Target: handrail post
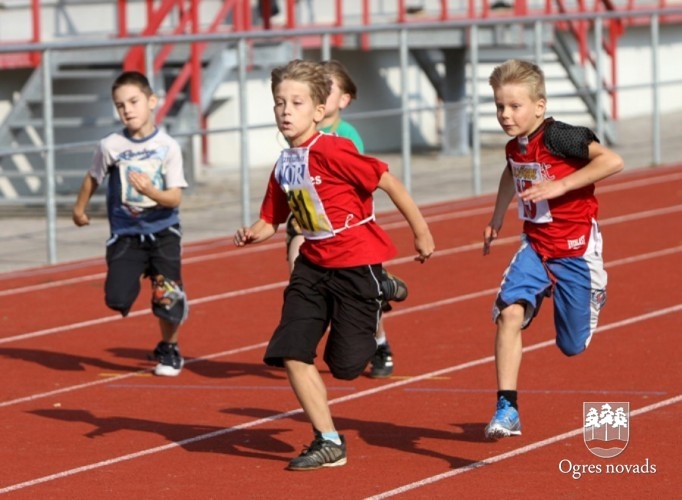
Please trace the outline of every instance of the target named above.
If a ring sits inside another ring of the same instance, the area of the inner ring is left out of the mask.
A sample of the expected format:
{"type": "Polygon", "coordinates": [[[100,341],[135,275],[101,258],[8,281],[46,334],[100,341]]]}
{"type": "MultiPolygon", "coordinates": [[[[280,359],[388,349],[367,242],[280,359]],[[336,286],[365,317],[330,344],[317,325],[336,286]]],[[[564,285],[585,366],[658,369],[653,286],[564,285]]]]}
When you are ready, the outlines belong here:
{"type": "Polygon", "coordinates": [[[128,37],[127,24],[126,0],[118,0],[117,5],[117,12],[118,20],[117,18],[118,33],[118,37],[123,38],[128,37]]]}
{"type": "MultiPolygon", "coordinates": [[[[201,65],[199,45],[196,41],[191,44],[191,62],[192,70],[190,80],[190,96],[191,102],[200,108],[201,98],[201,65]]],[[[191,22],[191,32],[195,35],[199,33],[199,0],[191,0],[190,8],[191,22]]],[[[200,115],[202,114],[202,110],[198,109],[200,115]]]]}
{"type": "Polygon", "coordinates": [[[479,46],[478,25],[475,24],[470,27],[470,37],[469,41],[470,59],[472,79],[472,106],[471,115],[472,127],[471,125],[472,135],[471,139],[472,145],[472,187],[474,195],[478,195],[482,193],[481,180],[481,158],[480,143],[479,120],[479,95],[477,81],[479,69],[479,46]]]}
{"type": "Polygon", "coordinates": [[[603,94],[605,83],[603,75],[603,27],[603,21],[602,17],[597,17],[594,22],[594,35],[596,75],[595,113],[597,134],[602,140],[605,136],[604,103],[603,94]]]}
{"type": "Polygon", "coordinates": [[[401,88],[402,144],[402,156],[403,170],[402,174],[403,182],[408,192],[411,193],[411,157],[410,113],[409,106],[409,86],[408,69],[409,56],[407,40],[407,32],[404,28],[399,31],[399,49],[401,72],[400,76],[401,88]]]}
{"type": "Polygon", "coordinates": [[[248,131],[249,127],[248,120],[247,93],[247,78],[246,74],[247,58],[247,47],[246,38],[243,37],[238,40],[238,68],[239,90],[240,145],[241,175],[242,226],[248,226],[251,224],[250,201],[250,170],[248,148],[249,150],[248,131]]]}
{"type": "Polygon", "coordinates": [[[651,36],[652,58],[652,109],[652,148],[653,164],[657,165],[661,164],[661,140],[660,135],[661,131],[660,118],[660,97],[659,74],[660,63],[659,58],[659,18],[658,14],[654,14],[651,19],[651,36]]]}
{"type": "Polygon", "coordinates": [[[42,67],[43,101],[42,105],[44,128],[45,164],[47,239],[47,256],[48,264],[57,264],[56,232],[56,194],[55,161],[54,126],[52,100],[51,49],[46,49],[43,54],[42,59],[42,67]]]}
{"type": "MultiPolygon", "coordinates": [[[[41,39],[41,23],[40,18],[41,16],[39,0],[32,0],[32,39],[33,43],[40,43],[41,39]]],[[[40,63],[40,54],[36,52],[32,52],[30,56],[31,62],[36,68],[40,63]]]]}

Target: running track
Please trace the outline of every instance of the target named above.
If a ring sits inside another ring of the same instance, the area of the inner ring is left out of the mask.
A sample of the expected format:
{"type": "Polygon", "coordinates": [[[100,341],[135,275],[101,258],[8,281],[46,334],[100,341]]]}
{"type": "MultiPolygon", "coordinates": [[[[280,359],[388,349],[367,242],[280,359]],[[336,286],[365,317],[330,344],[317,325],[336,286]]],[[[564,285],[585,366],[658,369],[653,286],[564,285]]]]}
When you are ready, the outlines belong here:
{"type": "Polygon", "coordinates": [[[546,303],[533,326],[525,334],[519,399],[524,435],[493,443],[482,440],[483,430],[494,409],[495,377],[492,353],[494,333],[489,311],[501,274],[517,246],[520,226],[511,207],[502,235],[487,258],[481,255],[481,234],[493,207],[491,196],[423,207],[438,244],[436,255],[425,265],[416,264],[408,227],[396,213],[381,214],[379,219],[399,247],[400,256],[386,266],[410,283],[410,297],[385,317],[396,360],[396,376],[380,382],[363,376],[351,382],[334,381],[321,364],[337,426],[348,441],[348,465],[301,474],[284,470],[288,460],[310,442],[311,432],[281,371],[264,366],[260,358],[277,319],[287,275],[281,234],[259,246],[235,249],[228,238],[185,247],[185,284],[191,299],[191,317],[182,329],[181,346],[188,363],[179,378],[151,377],[152,363],[144,359],[158,338],[145,289],[130,317],[122,319],[104,307],[102,293],[104,267],[101,259],[0,275],[0,358],[4,382],[0,388],[0,493],[10,498],[72,499],[191,498],[487,498],[500,495],[513,498],[570,498],[608,495],[621,498],[670,497],[679,490],[678,473],[682,380],[680,365],[682,221],[682,165],[631,171],[609,179],[598,186],[609,283],[609,297],[592,345],[582,356],[564,358],[553,344],[551,303],[546,303]],[[630,441],[624,453],[612,459],[597,458],[585,447],[581,433],[583,401],[630,402],[630,441]],[[561,465],[597,466],[577,479],[559,469],[561,465]],[[619,465],[620,473],[606,473],[606,464],[619,465]]]}

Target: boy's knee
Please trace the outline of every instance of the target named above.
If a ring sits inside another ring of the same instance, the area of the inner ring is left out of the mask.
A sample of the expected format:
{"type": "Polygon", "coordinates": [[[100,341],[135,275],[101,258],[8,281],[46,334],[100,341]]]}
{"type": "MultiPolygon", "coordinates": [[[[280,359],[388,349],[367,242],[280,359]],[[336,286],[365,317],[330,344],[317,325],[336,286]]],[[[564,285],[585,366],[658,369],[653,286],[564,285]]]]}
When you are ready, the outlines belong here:
{"type": "Polygon", "coordinates": [[[174,281],[168,279],[161,275],[156,275],[152,281],[153,292],[152,301],[152,310],[155,316],[174,324],[180,324],[186,319],[189,311],[187,299],[182,286],[174,281]]]}
{"type": "Polygon", "coordinates": [[[124,318],[128,315],[132,306],[132,302],[126,300],[120,297],[111,296],[110,294],[105,297],[105,303],[107,307],[111,309],[120,313],[124,318]]]}
{"type": "Polygon", "coordinates": [[[531,306],[524,303],[513,303],[508,305],[498,302],[495,306],[493,317],[494,321],[499,324],[512,325],[518,326],[519,329],[526,326],[530,322],[526,320],[528,315],[527,310],[531,306]]]}
{"type": "Polygon", "coordinates": [[[581,344],[573,342],[568,342],[557,340],[557,345],[560,350],[565,356],[570,357],[580,354],[586,350],[587,344],[583,342],[581,344]]]}
{"type": "Polygon", "coordinates": [[[364,370],[369,362],[369,358],[368,361],[360,364],[356,363],[355,364],[347,363],[342,364],[326,361],[331,373],[334,378],[342,380],[355,380],[364,370]]]}
{"type": "Polygon", "coordinates": [[[330,367],[330,371],[333,377],[337,379],[344,380],[354,380],[363,372],[366,365],[359,368],[355,367],[330,367]]]}

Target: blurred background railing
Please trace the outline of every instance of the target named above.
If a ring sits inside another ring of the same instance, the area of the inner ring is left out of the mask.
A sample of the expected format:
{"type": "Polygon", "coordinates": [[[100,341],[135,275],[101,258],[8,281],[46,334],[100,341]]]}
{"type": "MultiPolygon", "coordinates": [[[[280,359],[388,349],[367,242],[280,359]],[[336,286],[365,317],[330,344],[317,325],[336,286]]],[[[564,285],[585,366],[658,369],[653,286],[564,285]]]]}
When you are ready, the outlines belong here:
{"type": "Polygon", "coordinates": [[[409,190],[416,174],[412,169],[414,155],[427,152],[471,161],[471,194],[481,194],[481,151],[488,146],[499,146],[505,139],[496,123],[487,78],[493,67],[511,56],[534,60],[544,68],[548,80],[549,112],[569,122],[591,126],[606,143],[618,144],[618,122],[636,116],[650,117],[651,137],[649,165],[661,164],[661,111],[682,111],[682,29],[682,5],[674,0],[638,1],[593,0],[499,1],[362,1],[358,2],[283,0],[275,1],[121,0],[110,2],[92,0],[0,1],[0,210],[44,210],[47,223],[47,263],[57,262],[55,220],[60,209],[69,210],[98,140],[119,126],[110,101],[110,85],[117,74],[126,68],[146,72],[162,100],[155,119],[182,143],[187,176],[194,185],[216,170],[238,171],[243,223],[253,220],[249,200],[251,169],[270,166],[281,146],[272,116],[269,77],[271,68],[294,58],[339,59],[346,65],[360,88],[360,97],[343,116],[357,126],[371,154],[399,154],[400,173],[409,190]]]}

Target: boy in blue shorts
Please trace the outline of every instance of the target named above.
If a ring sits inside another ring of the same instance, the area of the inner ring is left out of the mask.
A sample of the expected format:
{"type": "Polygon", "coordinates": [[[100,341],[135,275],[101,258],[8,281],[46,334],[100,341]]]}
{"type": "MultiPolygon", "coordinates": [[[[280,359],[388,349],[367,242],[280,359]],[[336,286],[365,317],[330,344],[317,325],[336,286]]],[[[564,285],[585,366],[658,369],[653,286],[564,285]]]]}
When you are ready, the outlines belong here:
{"type": "Polygon", "coordinates": [[[105,301],[108,307],[127,316],[140,291],[140,278],[144,276],[150,279],[152,286],[152,312],[158,319],[162,339],[154,349],[152,357],[158,361],[153,373],[160,376],[177,376],[181,371],[184,361],[178,348],[178,328],[188,315],[188,306],[181,279],[181,234],[179,211],[183,189],[187,187],[183,169],[182,153],[177,142],[162,130],[156,128],[152,113],[158,101],[146,77],[141,72],[123,72],[112,85],[112,99],[118,114],[125,127],[101,140],[95,152],[90,169],[85,176],[72,213],[73,222],[78,226],[90,224],[86,209],[90,198],[108,175],[107,208],[111,236],[106,245],[107,276],[105,282],[105,301]]]}
{"type": "Polygon", "coordinates": [[[602,238],[597,221],[598,203],[594,194],[595,183],[622,170],[624,161],[617,154],[599,143],[593,132],[584,127],[576,127],[545,117],[546,97],[544,75],[539,67],[527,61],[509,60],[494,69],[489,79],[494,95],[498,121],[505,133],[513,138],[506,145],[506,166],[501,178],[493,215],[484,232],[484,255],[488,255],[492,241],[498,237],[507,208],[516,194],[518,202],[518,216],[524,221],[521,245],[504,274],[493,310],[493,319],[497,325],[495,356],[498,387],[496,412],[485,430],[485,438],[492,439],[522,434],[517,401],[517,383],[522,354],[522,332],[537,314],[544,298],[553,297],[557,347],[567,356],[577,355],[586,349],[597,326],[598,315],[605,302],[607,278],[602,259],[602,238]]]}
{"type": "Polygon", "coordinates": [[[372,193],[378,188],[384,190],[406,219],[413,232],[418,261],[425,262],[434,250],[434,242],[427,224],[416,204],[400,181],[388,171],[388,166],[377,159],[360,154],[350,140],[318,131],[317,126],[324,117],[326,101],[331,89],[331,82],[323,66],[316,62],[296,60],[272,71],[272,89],[276,122],[290,147],[283,150],[271,175],[261,208],[260,219],[251,226],[237,229],[233,242],[239,247],[264,241],[274,235],[279,225],[285,223],[290,213],[294,214],[305,238],[285,292],[280,322],[272,336],[264,356],[265,363],[271,366],[285,367],[291,387],[313,427],[313,443],[288,464],[290,470],[303,471],[346,464],[346,443],[333,424],[325,384],[314,362],[318,344],[330,327],[323,358],[335,379],[352,380],[361,374],[376,351],[375,333],[381,314],[382,291],[380,281],[383,262],[393,257],[397,252],[389,237],[375,222],[372,193]]]}

